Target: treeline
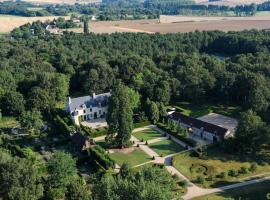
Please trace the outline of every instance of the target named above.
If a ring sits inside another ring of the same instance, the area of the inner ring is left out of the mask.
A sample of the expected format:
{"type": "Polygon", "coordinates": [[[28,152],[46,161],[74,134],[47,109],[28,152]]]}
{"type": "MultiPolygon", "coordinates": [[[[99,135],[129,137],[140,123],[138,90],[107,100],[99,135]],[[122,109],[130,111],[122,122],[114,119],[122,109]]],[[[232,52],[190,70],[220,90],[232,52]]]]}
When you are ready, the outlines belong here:
{"type": "Polygon", "coordinates": [[[19,1],[15,2],[6,1],[4,2],[0,2],[0,14],[11,15],[24,16],[28,17],[41,16],[48,16],[52,14],[48,12],[49,11],[43,9],[42,7],[38,7],[31,4],[30,3],[20,2],[19,1]]]}
{"type": "Polygon", "coordinates": [[[146,8],[150,10],[159,10],[160,13],[166,15],[186,15],[190,14],[197,15],[212,15],[229,14],[229,12],[233,12],[236,16],[248,16],[256,14],[257,8],[256,4],[245,5],[241,5],[233,7],[228,6],[210,5],[205,5],[193,4],[189,2],[184,3],[181,1],[174,1],[176,0],[168,1],[146,0],[144,3],[144,8],[146,8]]]}

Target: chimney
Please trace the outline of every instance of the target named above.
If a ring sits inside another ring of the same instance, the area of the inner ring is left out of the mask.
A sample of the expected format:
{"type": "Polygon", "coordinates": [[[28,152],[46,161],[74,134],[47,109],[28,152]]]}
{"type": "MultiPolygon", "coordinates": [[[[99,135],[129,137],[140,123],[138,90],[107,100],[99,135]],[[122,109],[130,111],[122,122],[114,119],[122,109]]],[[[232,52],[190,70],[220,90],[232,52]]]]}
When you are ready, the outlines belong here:
{"type": "Polygon", "coordinates": [[[94,100],[96,96],[96,95],[94,92],[92,96],[93,98],[94,100]]]}

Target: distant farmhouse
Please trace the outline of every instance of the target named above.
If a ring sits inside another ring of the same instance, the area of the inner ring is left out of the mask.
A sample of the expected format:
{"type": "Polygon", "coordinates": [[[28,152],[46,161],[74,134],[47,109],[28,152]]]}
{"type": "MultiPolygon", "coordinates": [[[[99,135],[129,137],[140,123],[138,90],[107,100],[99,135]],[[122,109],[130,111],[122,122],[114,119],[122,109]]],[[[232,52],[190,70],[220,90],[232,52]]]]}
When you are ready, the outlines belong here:
{"type": "Polygon", "coordinates": [[[86,96],[75,98],[70,98],[69,96],[66,107],[67,112],[69,112],[73,121],[76,125],[80,125],[80,122],[84,121],[88,121],[93,119],[104,118],[105,118],[107,113],[108,107],[107,108],[108,102],[108,100],[111,95],[110,91],[109,93],[105,93],[96,95],[94,92],[92,96],[86,96]]]}
{"type": "Polygon", "coordinates": [[[219,126],[205,121],[188,116],[182,114],[178,112],[172,112],[169,116],[169,120],[174,120],[178,124],[179,124],[185,128],[190,132],[196,136],[197,136],[205,140],[216,142],[214,141],[220,141],[226,138],[233,136],[234,132],[224,127],[219,126]]]}

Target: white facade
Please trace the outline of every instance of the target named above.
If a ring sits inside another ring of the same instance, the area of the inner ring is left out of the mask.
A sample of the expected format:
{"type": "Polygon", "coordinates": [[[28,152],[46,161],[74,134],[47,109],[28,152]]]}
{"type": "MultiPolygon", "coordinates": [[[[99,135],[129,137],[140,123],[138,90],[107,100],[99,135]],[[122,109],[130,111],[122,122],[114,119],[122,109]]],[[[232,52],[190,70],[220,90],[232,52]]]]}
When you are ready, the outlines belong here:
{"type": "Polygon", "coordinates": [[[81,121],[88,121],[92,119],[105,118],[107,114],[108,106],[107,108],[108,98],[109,98],[111,94],[109,93],[105,93],[97,95],[96,96],[95,93],[91,96],[86,96],[82,97],[74,98],[73,99],[69,97],[68,99],[66,108],[67,112],[69,112],[74,123],[74,124],[79,125],[81,121]]]}

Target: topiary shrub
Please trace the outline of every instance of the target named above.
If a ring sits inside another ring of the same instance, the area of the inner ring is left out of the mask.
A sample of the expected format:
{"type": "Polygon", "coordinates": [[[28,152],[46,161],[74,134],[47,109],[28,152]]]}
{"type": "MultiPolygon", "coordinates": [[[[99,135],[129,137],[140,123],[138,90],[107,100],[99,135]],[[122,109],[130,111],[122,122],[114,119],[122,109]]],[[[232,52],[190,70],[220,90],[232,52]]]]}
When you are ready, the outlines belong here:
{"type": "Polygon", "coordinates": [[[148,145],[148,141],[147,142],[146,140],[145,145],[148,145]]]}

